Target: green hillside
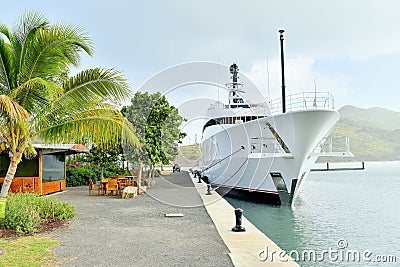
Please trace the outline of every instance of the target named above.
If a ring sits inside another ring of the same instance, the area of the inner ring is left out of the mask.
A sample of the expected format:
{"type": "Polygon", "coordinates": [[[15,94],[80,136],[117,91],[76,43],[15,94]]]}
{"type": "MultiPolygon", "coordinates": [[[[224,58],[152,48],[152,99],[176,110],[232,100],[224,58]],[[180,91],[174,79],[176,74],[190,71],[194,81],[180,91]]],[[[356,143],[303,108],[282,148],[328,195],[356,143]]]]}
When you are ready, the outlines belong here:
{"type": "Polygon", "coordinates": [[[400,112],[395,112],[387,109],[381,108],[372,108],[364,109],[352,106],[343,106],[339,111],[342,119],[348,120],[349,123],[357,124],[359,126],[371,128],[375,129],[388,130],[400,130],[400,112]]]}
{"type": "Polygon", "coordinates": [[[331,136],[350,136],[350,149],[356,157],[351,160],[364,161],[372,160],[376,161],[395,160],[400,160],[400,113],[380,108],[375,108],[363,109],[351,106],[344,106],[339,111],[341,116],[340,120],[331,134],[331,136]]]}
{"type": "Polygon", "coordinates": [[[175,161],[173,161],[177,163],[181,166],[185,166],[190,167],[196,166],[198,161],[200,158],[201,154],[199,145],[188,145],[186,146],[179,146],[178,151],[178,155],[175,161]]]}

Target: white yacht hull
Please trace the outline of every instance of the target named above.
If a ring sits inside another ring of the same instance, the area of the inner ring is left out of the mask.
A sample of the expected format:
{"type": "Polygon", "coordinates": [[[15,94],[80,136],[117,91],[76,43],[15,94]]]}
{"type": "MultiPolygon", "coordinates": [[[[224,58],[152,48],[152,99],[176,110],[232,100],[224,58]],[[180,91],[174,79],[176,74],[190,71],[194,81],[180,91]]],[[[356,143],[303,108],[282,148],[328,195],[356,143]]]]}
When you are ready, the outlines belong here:
{"type": "Polygon", "coordinates": [[[309,110],[296,111],[274,115],[238,124],[218,124],[207,127],[204,131],[201,145],[202,155],[200,164],[203,175],[213,187],[217,187],[220,191],[241,196],[255,198],[256,200],[272,202],[277,204],[290,203],[307,177],[317,158],[315,152],[323,139],[327,136],[339,119],[339,112],[332,110],[313,109],[309,110]]]}

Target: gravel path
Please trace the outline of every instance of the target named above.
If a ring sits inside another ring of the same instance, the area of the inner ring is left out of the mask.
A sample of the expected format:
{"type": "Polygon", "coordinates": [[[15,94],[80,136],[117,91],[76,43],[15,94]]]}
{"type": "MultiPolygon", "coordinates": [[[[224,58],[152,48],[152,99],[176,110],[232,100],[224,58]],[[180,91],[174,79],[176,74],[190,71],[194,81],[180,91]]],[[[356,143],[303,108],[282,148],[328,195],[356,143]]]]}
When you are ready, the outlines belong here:
{"type": "Polygon", "coordinates": [[[184,172],[169,175],[163,178],[156,178],[156,185],[149,188],[147,194],[139,196],[134,199],[123,199],[119,196],[88,196],[88,187],[68,188],[67,192],[57,195],[59,199],[72,203],[77,209],[77,214],[68,227],[54,232],[53,237],[61,242],[55,250],[61,266],[233,266],[228,255],[229,251],[223,242],[204,207],[189,175],[184,172]],[[183,213],[185,217],[177,218],[165,218],[164,213],[183,213]]]}

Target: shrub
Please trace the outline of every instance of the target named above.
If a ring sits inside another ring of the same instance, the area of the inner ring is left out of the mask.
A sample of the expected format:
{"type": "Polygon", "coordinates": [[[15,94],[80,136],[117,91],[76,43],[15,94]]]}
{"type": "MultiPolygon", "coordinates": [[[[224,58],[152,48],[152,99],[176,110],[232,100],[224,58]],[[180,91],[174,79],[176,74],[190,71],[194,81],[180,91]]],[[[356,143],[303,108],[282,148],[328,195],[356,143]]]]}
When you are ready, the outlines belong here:
{"type": "Polygon", "coordinates": [[[75,207],[68,203],[64,203],[57,201],[59,202],[54,202],[55,218],[56,219],[62,220],[63,219],[68,219],[74,217],[75,211],[75,207]]]}
{"type": "Polygon", "coordinates": [[[18,233],[36,233],[42,220],[47,219],[52,217],[52,201],[54,204],[54,209],[55,219],[68,219],[74,217],[75,208],[70,204],[61,202],[57,199],[52,197],[48,198],[43,197],[36,194],[28,193],[20,193],[16,194],[10,194],[7,198],[6,213],[5,211],[6,218],[0,220],[0,228],[16,229],[18,233]]]}
{"type": "MultiPolygon", "coordinates": [[[[88,185],[90,178],[95,183],[101,179],[101,169],[94,167],[73,167],[71,166],[66,169],[66,183],[67,187],[72,187],[79,186],[88,185]]],[[[117,174],[125,174],[126,171],[119,169],[103,169],[103,177],[109,178],[113,177],[117,174]]]]}
{"type": "Polygon", "coordinates": [[[67,187],[72,187],[77,186],[88,185],[89,181],[89,179],[92,179],[94,183],[97,182],[98,178],[96,171],[90,168],[78,167],[76,168],[67,168],[66,173],[66,183],[67,187]]]}

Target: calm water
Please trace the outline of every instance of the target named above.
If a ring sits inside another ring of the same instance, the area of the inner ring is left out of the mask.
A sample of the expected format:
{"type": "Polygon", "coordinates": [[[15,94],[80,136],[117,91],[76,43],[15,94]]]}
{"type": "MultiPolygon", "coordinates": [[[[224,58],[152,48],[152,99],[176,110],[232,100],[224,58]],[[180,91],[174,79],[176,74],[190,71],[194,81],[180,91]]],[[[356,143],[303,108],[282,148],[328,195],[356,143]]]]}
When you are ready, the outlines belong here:
{"type": "Polygon", "coordinates": [[[300,266],[364,266],[400,266],[400,162],[372,162],[366,164],[366,170],[362,171],[313,172],[303,186],[293,208],[285,207],[277,207],[265,204],[257,204],[230,198],[226,199],[235,207],[242,208],[246,217],[262,231],[286,251],[297,250],[300,256],[305,251],[315,250],[317,257],[317,262],[311,260],[299,261],[300,266]],[[396,256],[396,263],[381,263],[386,257],[375,258],[380,255],[387,256],[396,256]],[[360,254],[360,263],[352,261],[358,256],[345,256],[352,251],[360,254]],[[331,248],[333,255],[324,254],[323,251],[331,248]],[[341,240],[339,246],[347,246],[346,248],[338,247],[338,240],[341,240]],[[318,262],[324,255],[324,262],[318,262]],[[367,263],[368,259],[372,260],[367,263]]]}

